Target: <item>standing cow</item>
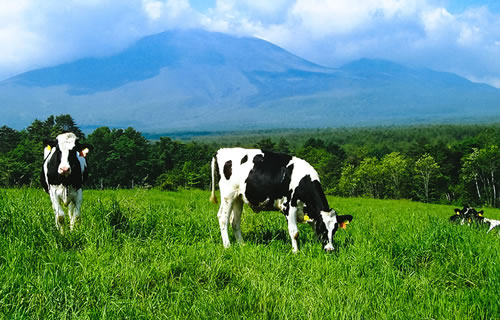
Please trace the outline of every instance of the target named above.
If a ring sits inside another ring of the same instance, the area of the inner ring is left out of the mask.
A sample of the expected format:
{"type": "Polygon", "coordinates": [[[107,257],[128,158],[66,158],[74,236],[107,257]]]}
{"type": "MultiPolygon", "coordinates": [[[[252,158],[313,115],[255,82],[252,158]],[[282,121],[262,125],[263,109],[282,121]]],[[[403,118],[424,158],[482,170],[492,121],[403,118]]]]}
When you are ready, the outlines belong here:
{"type": "Polygon", "coordinates": [[[85,144],[80,144],[75,134],[71,133],[64,133],[57,136],[56,140],[43,140],[46,147],[44,150],[44,161],[41,176],[41,184],[50,197],[55,214],[55,220],[57,229],[62,233],[65,213],[62,206],[67,206],[70,219],[70,230],[73,230],[75,224],[80,214],[80,209],[82,201],[82,185],[88,176],[87,166],[85,158],[91,146],[85,144]]]}
{"type": "Polygon", "coordinates": [[[297,239],[299,234],[297,223],[307,221],[325,243],[324,249],[329,251],[334,249],[332,240],[336,231],[352,220],[352,215],[337,215],[335,211],[330,208],[321,186],[318,175],[312,166],[302,159],[284,154],[265,151],[259,149],[223,148],[218,151],[211,164],[212,184],[211,202],[218,203],[215,194],[215,168],[217,164],[220,179],[219,184],[221,203],[218,213],[218,218],[224,247],[229,247],[228,226],[230,218],[235,237],[238,242],[243,242],[240,226],[241,216],[244,201],[256,212],[263,211],[280,211],[287,217],[289,233],[294,253],[298,251],[297,239]]]}

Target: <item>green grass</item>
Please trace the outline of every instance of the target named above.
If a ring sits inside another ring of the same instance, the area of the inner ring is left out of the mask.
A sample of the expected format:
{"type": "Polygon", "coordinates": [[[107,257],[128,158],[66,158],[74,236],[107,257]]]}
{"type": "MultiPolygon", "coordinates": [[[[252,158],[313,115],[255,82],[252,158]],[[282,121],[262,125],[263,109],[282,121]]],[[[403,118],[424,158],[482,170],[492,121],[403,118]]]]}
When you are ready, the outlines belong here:
{"type": "MultiPolygon", "coordinates": [[[[340,229],[335,238],[336,252],[325,254],[308,225],[300,225],[300,253],[292,253],[285,220],[280,213],[254,213],[245,207],[242,224],[245,245],[234,245],[227,250],[222,247],[216,213],[219,207],[208,202],[209,193],[204,191],[163,192],[152,190],[84,191],[81,223],[75,231],[62,236],[56,230],[49,197],[40,190],[26,189],[0,189],[0,318],[77,319],[160,319],[318,319],[323,318],[346,319],[498,319],[500,314],[500,238],[497,233],[486,234],[486,228],[454,225],[448,222],[454,207],[405,201],[329,198],[330,204],[341,213],[354,215],[354,219],[346,231],[340,229]]],[[[500,219],[500,210],[486,208],[485,217],[500,219]]]]}

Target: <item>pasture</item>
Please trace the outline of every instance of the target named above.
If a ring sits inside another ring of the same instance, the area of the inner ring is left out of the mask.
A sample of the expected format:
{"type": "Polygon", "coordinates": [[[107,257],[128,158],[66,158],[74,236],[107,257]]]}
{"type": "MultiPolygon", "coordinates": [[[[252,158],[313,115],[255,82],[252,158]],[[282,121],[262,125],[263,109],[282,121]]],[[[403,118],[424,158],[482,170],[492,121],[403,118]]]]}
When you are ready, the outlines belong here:
{"type": "MultiPolygon", "coordinates": [[[[56,230],[53,212],[48,195],[37,189],[1,189],[0,194],[0,318],[70,319],[149,319],[158,318],[181,319],[378,319],[498,319],[500,315],[500,239],[498,232],[486,233],[487,228],[454,225],[447,222],[455,207],[396,200],[351,199],[328,197],[331,206],[341,214],[352,214],[354,219],[347,229],[338,231],[335,238],[336,252],[325,253],[309,226],[300,224],[299,253],[293,255],[285,220],[280,213],[254,213],[245,206],[241,228],[246,244],[223,249],[216,214],[219,207],[208,202],[209,192],[196,190],[171,192],[151,190],[84,191],[81,222],[74,232],[62,235],[56,230]]],[[[485,208],[485,217],[500,219],[500,210],[485,208]]]]}

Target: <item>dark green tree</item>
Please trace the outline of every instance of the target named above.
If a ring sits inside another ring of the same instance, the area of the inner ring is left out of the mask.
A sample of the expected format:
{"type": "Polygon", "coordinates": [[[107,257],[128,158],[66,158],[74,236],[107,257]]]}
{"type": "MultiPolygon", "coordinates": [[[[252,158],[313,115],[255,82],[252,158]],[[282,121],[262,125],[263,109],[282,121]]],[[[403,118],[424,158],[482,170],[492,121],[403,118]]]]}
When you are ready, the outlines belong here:
{"type": "Polygon", "coordinates": [[[14,149],[19,143],[21,139],[21,134],[17,131],[13,129],[6,126],[2,126],[1,128],[0,126],[0,154],[4,154],[14,149]]]}
{"type": "Polygon", "coordinates": [[[276,145],[271,139],[272,138],[264,138],[255,143],[254,147],[260,149],[268,151],[275,151],[276,145]]]}

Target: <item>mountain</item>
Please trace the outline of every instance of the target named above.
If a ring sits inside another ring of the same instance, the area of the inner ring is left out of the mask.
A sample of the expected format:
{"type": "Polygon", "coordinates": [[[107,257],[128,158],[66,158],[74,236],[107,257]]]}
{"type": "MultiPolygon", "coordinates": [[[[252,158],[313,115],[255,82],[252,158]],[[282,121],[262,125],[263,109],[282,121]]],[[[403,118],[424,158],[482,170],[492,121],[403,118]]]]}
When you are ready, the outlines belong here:
{"type": "Polygon", "coordinates": [[[121,127],[131,126],[145,132],[257,129],[264,128],[347,126],[441,122],[478,121],[500,118],[500,90],[487,85],[474,83],[453,74],[403,66],[387,61],[362,59],[334,69],[321,66],[296,56],[266,41],[254,38],[241,38],[219,33],[196,30],[175,30],[146,37],[114,56],[84,59],[65,64],[30,71],[0,82],[0,117],[6,125],[23,129],[36,118],[45,119],[48,115],[70,113],[82,128],[92,128],[100,126],[121,127]]]}

